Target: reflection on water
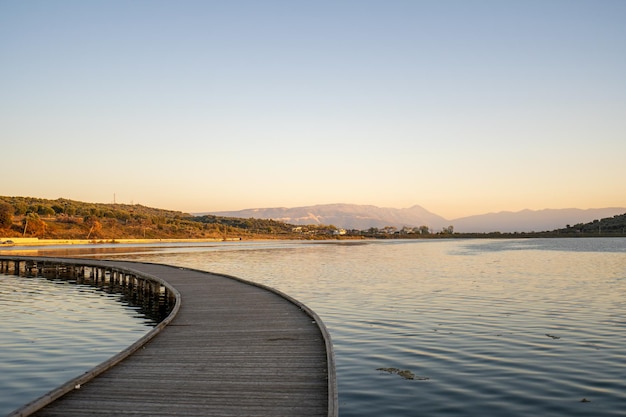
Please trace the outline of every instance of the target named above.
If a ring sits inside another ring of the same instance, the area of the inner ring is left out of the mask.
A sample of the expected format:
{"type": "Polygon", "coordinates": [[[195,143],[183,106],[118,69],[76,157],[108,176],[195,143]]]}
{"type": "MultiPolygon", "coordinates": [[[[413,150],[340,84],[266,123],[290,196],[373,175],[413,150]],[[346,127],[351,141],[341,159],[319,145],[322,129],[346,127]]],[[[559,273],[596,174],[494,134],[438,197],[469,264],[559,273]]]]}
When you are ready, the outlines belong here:
{"type": "Polygon", "coordinates": [[[123,301],[123,295],[110,293],[88,285],[76,285],[62,279],[48,279],[41,277],[19,277],[11,275],[0,275],[0,360],[0,415],[4,415],[90,369],[126,348],[149,331],[153,325],[153,321],[145,317],[138,309],[123,301]]]}
{"type": "Polygon", "coordinates": [[[610,416],[625,415],[626,403],[626,239],[605,239],[390,241],[354,245],[301,242],[229,243],[189,247],[173,246],[140,252],[132,249],[98,256],[171,264],[238,276],[275,287],[306,303],[320,315],[331,332],[336,351],[341,416],[479,416],[610,416]]]}

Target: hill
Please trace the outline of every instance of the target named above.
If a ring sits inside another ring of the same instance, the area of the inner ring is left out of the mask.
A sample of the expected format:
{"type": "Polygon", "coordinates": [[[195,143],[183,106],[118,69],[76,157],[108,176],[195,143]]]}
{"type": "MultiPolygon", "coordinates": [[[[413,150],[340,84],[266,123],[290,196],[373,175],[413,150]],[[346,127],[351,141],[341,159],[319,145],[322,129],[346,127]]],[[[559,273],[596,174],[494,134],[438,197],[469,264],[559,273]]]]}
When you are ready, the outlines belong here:
{"type": "Polygon", "coordinates": [[[567,209],[524,210],[516,212],[498,212],[460,218],[450,221],[454,226],[455,231],[467,233],[486,233],[498,231],[502,233],[544,231],[549,231],[565,227],[567,225],[585,223],[598,219],[626,213],[626,208],[614,207],[582,210],[573,208],[567,209]]]}
{"type": "MultiPolygon", "coordinates": [[[[296,238],[301,236],[293,232],[294,226],[271,220],[246,220],[213,216],[196,216],[178,211],[153,208],[137,205],[96,203],[89,203],[63,199],[52,200],[28,197],[8,197],[0,196],[0,237],[6,238],[17,237],[34,237],[52,239],[89,239],[93,240],[110,239],[213,239],[239,238],[243,239],[260,238],[296,238]]],[[[322,234],[325,230],[317,229],[311,235],[322,234]]]]}
{"type": "Polygon", "coordinates": [[[432,231],[436,232],[452,225],[455,231],[463,233],[482,233],[499,232],[506,233],[519,232],[548,231],[557,229],[569,224],[575,224],[588,222],[601,218],[626,213],[626,208],[576,209],[567,209],[525,210],[517,212],[507,212],[491,213],[448,220],[419,206],[402,209],[382,208],[370,205],[336,204],[328,204],[290,208],[261,208],[232,211],[211,212],[213,215],[234,217],[272,219],[293,224],[330,224],[340,228],[349,229],[366,230],[373,228],[395,227],[395,228],[427,226],[432,231]]]}
{"type": "Polygon", "coordinates": [[[585,224],[581,223],[572,225],[566,225],[566,228],[559,229],[555,231],[560,235],[602,235],[606,236],[615,235],[619,235],[626,236],[626,213],[620,215],[594,220],[585,224]]]}
{"type": "Polygon", "coordinates": [[[372,228],[381,228],[389,226],[400,228],[405,226],[410,227],[428,226],[433,229],[438,229],[449,226],[449,221],[440,216],[436,215],[417,205],[402,209],[376,207],[372,205],[338,204],[327,204],[290,208],[262,208],[233,211],[211,212],[212,215],[234,217],[271,219],[292,224],[303,225],[333,225],[340,228],[347,229],[366,230],[372,228]]]}

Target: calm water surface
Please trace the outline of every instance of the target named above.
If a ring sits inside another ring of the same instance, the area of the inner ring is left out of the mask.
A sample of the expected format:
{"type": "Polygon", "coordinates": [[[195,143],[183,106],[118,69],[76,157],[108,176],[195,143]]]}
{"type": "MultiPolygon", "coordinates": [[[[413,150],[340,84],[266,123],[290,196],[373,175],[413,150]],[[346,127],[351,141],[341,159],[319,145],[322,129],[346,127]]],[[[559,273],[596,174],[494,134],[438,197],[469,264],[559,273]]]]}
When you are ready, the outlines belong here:
{"type": "Polygon", "coordinates": [[[186,245],[135,250],[117,248],[115,253],[100,256],[171,264],[233,275],[275,287],[306,303],[320,315],[332,334],[336,355],[341,416],[612,416],[626,416],[626,239],[536,239],[527,240],[498,240],[388,241],[333,243],[280,242],[260,243],[222,243],[200,246],[186,245]]]}
{"type": "Polygon", "coordinates": [[[87,285],[76,285],[64,280],[52,280],[44,278],[29,278],[0,274],[0,415],[5,415],[94,367],[132,344],[150,330],[154,324],[140,313],[138,309],[122,302],[120,295],[110,294],[87,285]]]}

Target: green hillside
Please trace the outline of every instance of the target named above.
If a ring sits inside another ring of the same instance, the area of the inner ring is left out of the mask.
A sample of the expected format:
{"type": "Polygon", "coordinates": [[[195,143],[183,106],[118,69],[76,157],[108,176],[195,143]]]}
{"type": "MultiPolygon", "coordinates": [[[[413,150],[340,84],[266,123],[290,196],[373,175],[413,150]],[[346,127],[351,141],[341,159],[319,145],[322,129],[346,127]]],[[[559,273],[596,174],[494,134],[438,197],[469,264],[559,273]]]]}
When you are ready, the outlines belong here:
{"type": "MultiPolygon", "coordinates": [[[[141,205],[89,203],[65,199],[52,200],[28,197],[8,197],[0,196],[0,237],[34,237],[50,239],[213,239],[239,238],[243,239],[264,238],[302,238],[302,233],[293,232],[295,226],[270,220],[229,218],[225,217],[209,216],[196,217],[184,212],[147,207],[141,205]]],[[[318,228],[313,235],[322,234],[327,230],[318,228]]]]}
{"type": "Polygon", "coordinates": [[[626,236],[626,213],[610,217],[583,224],[567,225],[566,228],[555,230],[561,235],[595,235],[612,236],[619,235],[626,236]]]}

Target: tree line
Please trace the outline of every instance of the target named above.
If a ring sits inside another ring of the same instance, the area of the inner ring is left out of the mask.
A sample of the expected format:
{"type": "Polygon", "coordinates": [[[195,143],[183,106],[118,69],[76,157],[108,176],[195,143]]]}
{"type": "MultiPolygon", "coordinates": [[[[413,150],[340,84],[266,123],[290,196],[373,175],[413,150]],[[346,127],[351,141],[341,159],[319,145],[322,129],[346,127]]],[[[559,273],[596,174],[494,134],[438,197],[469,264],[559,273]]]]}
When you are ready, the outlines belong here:
{"type": "MultiPolygon", "coordinates": [[[[148,207],[137,204],[89,203],[60,198],[56,200],[26,197],[0,197],[0,236],[69,239],[196,239],[259,238],[301,238],[302,234],[295,232],[296,226],[272,220],[231,218],[216,216],[196,216],[182,212],[148,207]]],[[[311,226],[319,231],[327,230],[325,226],[311,226]]]]}

